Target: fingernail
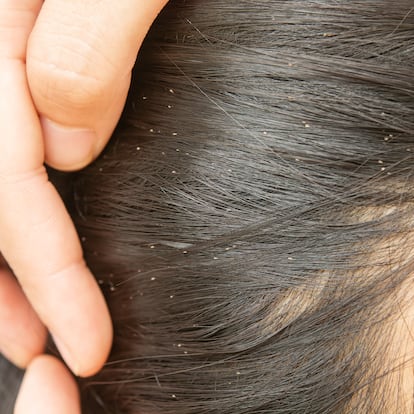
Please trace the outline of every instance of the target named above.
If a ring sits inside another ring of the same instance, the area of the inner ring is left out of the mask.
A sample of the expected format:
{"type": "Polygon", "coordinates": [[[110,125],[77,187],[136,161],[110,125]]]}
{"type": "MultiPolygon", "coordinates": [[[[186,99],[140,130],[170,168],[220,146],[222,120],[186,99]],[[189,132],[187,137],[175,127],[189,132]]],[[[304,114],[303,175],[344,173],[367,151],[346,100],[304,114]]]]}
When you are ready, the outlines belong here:
{"type": "Polygon", "coordinates": [[[84,167],[90,163],[94,158],[94,151],[97,140],[96,134],[93,130],[83,129],[69,128],[58,124],[44,117],[40,118],[44,136],[45,148],[45,158],[47,163],[55,168],[63,170],[76,170],[84,167]]]}
{"type": "Polygon", "coordinates": [[[75,376],[79,376],[80,371],[80,367],[78,362],[73,356],[66,344],[57,337],[52,335],[53,340],[55,344],[59,351],[62,358],[65,362],[66,364],[71,370],[75,376]]]}

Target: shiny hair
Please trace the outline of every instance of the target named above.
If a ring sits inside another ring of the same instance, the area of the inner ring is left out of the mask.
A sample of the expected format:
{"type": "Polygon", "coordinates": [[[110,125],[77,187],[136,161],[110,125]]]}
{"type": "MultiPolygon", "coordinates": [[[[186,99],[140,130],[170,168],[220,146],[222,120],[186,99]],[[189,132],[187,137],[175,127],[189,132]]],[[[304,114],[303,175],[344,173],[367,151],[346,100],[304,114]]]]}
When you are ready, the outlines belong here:
{"type": "Polygon", "coordinates": [[[412,374],[413,340],[407,315],[412,301],[413,250],[414,82],[414,14],[412,1],[242,0],[178,1],[171,2],[152,30],[139,57],[126,110],[110,144],[100,159],[64,184],[87,259],[106,296],[114,320],[115,340],[110,360],[96,377],[80,381],[85,413],[148,414],[402,413],[412,411],[412,395],[404,389],[412,374]]]}

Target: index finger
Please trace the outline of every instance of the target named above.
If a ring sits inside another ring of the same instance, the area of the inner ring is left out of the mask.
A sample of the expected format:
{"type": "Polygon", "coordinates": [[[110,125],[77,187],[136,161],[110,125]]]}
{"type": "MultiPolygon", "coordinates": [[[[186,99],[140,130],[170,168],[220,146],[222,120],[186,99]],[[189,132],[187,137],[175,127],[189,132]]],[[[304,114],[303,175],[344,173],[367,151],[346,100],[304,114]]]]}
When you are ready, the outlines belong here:
{"type": "Polygon", "coordinates": [[[33,104],[27,83],[24,53],[28,36],[42,2],[38,0],[26,0],[20,3],[13,0],[0,0],[0,183],[0,249],[20,282],[30,302],[50,331],[63,357],[74,372],[79,375],[92,375],[102,366],[108,355],[112,339],[112,329],[109,314],[103,297],[93,277],[84,262],[78,236],[69,216],[57,192],[49,181],[43,164],[44,158],[43,141],[39,119],[33,104]],[[6,38],[16,43],[14,48],[4,47],[6,38]],[[16,37],[16,28],[20,29],[16,37]]]}

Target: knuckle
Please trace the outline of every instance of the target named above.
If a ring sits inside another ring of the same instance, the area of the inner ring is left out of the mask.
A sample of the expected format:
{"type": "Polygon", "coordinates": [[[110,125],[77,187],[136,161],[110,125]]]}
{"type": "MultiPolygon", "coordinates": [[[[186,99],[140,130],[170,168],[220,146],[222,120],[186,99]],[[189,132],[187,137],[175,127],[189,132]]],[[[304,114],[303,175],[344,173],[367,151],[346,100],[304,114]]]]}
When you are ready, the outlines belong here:
{"type": "Polygon", "coordinates": [[[36,103],[42,102],[65,109],[70,108],[76,110],[82,110],[90,107],[100,100],[105,93],[107,82],[102,72],[95,69],[100,66],[99,61],[90,56],[78,52],[72,47],[56,47],[53,52],[41,57],[32,54],[28,59],[28,73],[31,89],[36,103]]]}
{"type": "Polygon", "coordinates": [[[37,169],[21,170],[22,169],[14,170],[5,170],[0,167],[0,192],[3,191],[3,187],[6,187],[7,189],[12,188],[19,187],[19,191],[27,190],[31,188],[35,182],[45,182],[48,180],[46,170],[43,165],[37,169]]]}

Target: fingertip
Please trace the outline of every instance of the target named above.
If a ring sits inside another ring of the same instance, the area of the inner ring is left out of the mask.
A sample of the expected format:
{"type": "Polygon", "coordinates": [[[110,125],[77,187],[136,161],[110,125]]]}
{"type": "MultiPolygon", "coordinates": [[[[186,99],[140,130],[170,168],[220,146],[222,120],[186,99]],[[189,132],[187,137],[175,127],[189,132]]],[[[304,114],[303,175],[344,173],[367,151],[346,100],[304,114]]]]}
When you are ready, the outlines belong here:
{"type": "Polygon", "coordinates": [[[137,8],[135,0],[116,2],[108,0],[103,1],[100,8],[96,8],[93,2],[60,0],[44,2],[29,39],[26,56],[27,77],[33,101],[38,113],[61,125],[77,127],[90,127],[97,135],[93,136],[88,132],[76,130],[77,137],[73,137],[74,131],[42,121],[45,140],[45,157],[47,164],[55,168],[68,171],[81,169],[95,159],[105,146],[121,115],[129,88],[131,72],[139,49],[153,21],[168,0],[155,0],[144,2],[137,8]]]}
{"type": "Polygon", "coordinates": [[[2,345],[0,349],[1,354],[13,364],[17,367],[21,369],[26,369],[27,367],[33,359],[39,356],[44,352],[46,341],[46,330],[44,330],[44,340],[39,339],[39,340],[32,343],[30,347],[24,346],[20,343],[16,342],[12,344],[7,343],[2,345]]]}
{"type": "Polygon", "coordinates": [[[25,368],[33,358],[43,353],[47,338],[47,333],[46,329],[27,300],[16,280],[8,270],[0,268],[0,351],[7,359],[20,368],[25,368]]]}
{"type": "Polygon", "coordinates": [[[95,337],[95,341],[91,341],[86,351],[82,356],[80,364],[77,370],[77,376],[85,378],[95,375],[102,369],[110,354],[113,342],[113,328],[110,316],[105,304],[105,312],[101,312],[100,317],[100,321],[99,334],[95,337]]]}
{"type": "Polygon", "coordinates": [[[55,344],[59,351],[62,358],[74,375],[85,378],[95,375],[103,366],[108,358],[112,346],[113,334],[112,324],[109,315],[101,315],[100,326],[95,328],[90,334],[86,342],[86,337],[75,338],[71,337],[66,337],[62,338],[52,334],[55,344]]]}
{"type": "Polygon", "coordinates": [[[83,168],[93,161],[96,156],[98,143],[98,139],[96,134],[93,130],[87,129],[65,127],[50,120],[42,116],[40,119],[42,127],[45,147],[45,159],[47,164],[52,167],[64,171],[75,171],[83,168]]]}
{"type": "Polygon", "coordinates": [[[44,353],[47,339],[47,329],[39,322],[35,320],[36,327],[36,331],[32,330],[26,338],[20,337],[12,341],[11,339],[3,336],[0,347],[0,353],[14,365],[21,369],[25,369],[33,359],[44,353]],[[29,336],[31,340],[28,340],[29,336]]]}
{"type": "Polygon", "coordinates": [[[43,355],[35,359],[29,366],[24,377],[16,404],[14,414],[36,414],[40,413],[45,414],[80,414],[80,397],[75,380],[63,364],[54,357],[43,355]]]}
{"type": "Polygon", "coordinates": [[[46,324],[49,328],[56,345],[63,359],[75,375],[82,377],[87,377],[95,374],[101,369],[108,357],[112,346],[113,332],[111,317],[103,295],[89,269],[88,269],[83,262],[53,276],[55,295],[49,298],[52,301],[48,303],[48,309],[56,309],[55,313],[46,317],[46,324]],[[59,307],[59,303],[64,297],[65,305],[59,307]]]}

